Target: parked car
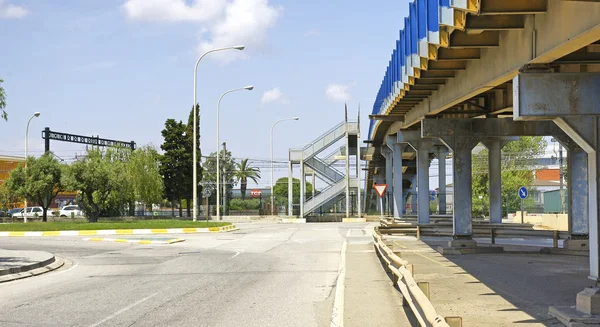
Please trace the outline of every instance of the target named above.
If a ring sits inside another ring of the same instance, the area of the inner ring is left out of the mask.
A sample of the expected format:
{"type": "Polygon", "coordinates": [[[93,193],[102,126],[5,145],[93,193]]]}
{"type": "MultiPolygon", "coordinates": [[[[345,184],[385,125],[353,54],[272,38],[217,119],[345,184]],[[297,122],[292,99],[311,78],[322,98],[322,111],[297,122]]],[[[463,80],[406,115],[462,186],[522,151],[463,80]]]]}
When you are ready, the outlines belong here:
{"type": "Polygon", "coordinates": [[[72,212],[73,213],[75,217],[79,217],[83,216],[83,213],[79,206],[75,205],[67,205],[60,209],[59,216],[62,217],[71,217],[72,212]]]}
{"type": "Polygon", "coordinates": [[[17,214],[21,212],[24,209],[22,208],[14,208],[9,210],[7,215],[12,218],[13,217],[17,217],[17,214]]]}
{"type": "MultiPolygon", "coordinates": [[[[27,210],[27,218],[31,218],[42,217],[43,215],[43,208],[39,206],[34,206],[32,207],[28,207],[27,210]]],[[[24,217],[23,213],[23,209],[18,213],[13,215],[13,217],[19,218],[23,218],[24,217]]],[[[47,216],[50,217],[52,216],[54,211],[52,209],[48,209],[47,212],[47,216]]]]}

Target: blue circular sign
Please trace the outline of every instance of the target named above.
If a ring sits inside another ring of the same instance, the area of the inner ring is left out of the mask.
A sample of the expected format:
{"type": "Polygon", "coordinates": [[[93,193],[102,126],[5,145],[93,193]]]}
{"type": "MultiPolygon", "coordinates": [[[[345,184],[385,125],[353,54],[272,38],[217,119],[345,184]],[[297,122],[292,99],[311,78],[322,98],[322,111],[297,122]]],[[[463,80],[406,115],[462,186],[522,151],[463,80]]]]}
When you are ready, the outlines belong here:
{"type": "Polygon", "coordinates": [[[519,196],[522,200],[523,199],[527,198],[528,194],[528,189],[527,191],[526,187],[520,187],[518,191],[519,196]]]}

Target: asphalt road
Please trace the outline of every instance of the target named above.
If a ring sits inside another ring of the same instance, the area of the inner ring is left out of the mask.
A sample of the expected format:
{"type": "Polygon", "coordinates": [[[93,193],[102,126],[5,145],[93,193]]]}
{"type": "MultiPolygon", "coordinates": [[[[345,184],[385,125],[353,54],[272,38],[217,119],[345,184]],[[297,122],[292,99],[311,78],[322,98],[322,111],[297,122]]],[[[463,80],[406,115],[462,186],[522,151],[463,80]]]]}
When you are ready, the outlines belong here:
{"type": "Polygon", "coordinates": [[[0,248],[16,250],[41,250],[51,252],[73,262],[58,271],[18,281],[0,284],[0,325],[4,327],[17,326],[330,326],[334,304],[336,282],[340,269],[340,253],[344,241],[363,242],[370,237],[368,232],[358,238],[348,230],[370,228],[368,224],[316,224],[296,225],[254,224],[238,224],[241,230],[221,234],[185,235],[186,242],[167,245],[148,245],[87,242],[75,237],[29,238],[0,238],[0,248]]]}

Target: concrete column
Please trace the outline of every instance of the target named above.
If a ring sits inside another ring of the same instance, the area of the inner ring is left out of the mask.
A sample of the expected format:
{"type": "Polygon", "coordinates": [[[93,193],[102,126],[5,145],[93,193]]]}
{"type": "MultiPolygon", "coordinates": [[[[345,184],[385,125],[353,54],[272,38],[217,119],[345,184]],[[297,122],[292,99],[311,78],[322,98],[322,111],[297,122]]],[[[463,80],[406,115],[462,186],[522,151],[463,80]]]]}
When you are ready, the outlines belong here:
{"type": "Polygon", "coordinates": [[[588,172],[588,154],[579,147],[573,147],[568,153],[568,183],[567,188],[569,197],[568,206],[569,228],[572,238],[588,238],[589,230],[589,225],[588,172]]]}
{"type": "Polygon", "coordinates": [[[300,164],[300,171],[301,169],[300,176],[301,174],[300,183],[300,218],[304,218],[304,212],[305,192],[305,166],[303,161],[301,161],[300,164]]]}
{"type": "Polygon", "coordinates": [[[346,159],[345,170],[346,176],[345,174],[346,182],[346,188],[345,192],[346,196],[346,218],[350,218],[350,153],[349,136],[347,130],[346,132],[345,140],[346,144],[346,159]]]}
{"type": "Polygon", "coordinates": [[[289,162],[288,173],[288,216],[293,216],[293,165],[291,161],[289,162]]]}
{"type": "Polygon", "coordinates": [[[411,182],[411,187],[410,191],[411,201],[411,214],[415,215],[416,213],[417,215],[417,198],[418,200],[417,191],[417,177],[418,176],[414,175],[410,178],[411,182]]]}
{"type": "Polygon", "coordinates": [[[443,137],[442,139],[453,152],[452,160],[454,169],[453,176],[454,193],[453,196],[454,205],[453,220],[453,238],[458,241],[449,243],[451,247],[458,246],[463,247],[467,245],[474,247],[475,243],[472,239],[472,160],[471,155],[473,147],[478,143],[478,139],[474,137],[443,137]],[[464,243],[468,240],[468,244],[464,243]]]}
{"type": "MultiPolygon", "coordinates": [[[[390,149],[386,147],[385,154],[386,161],[385,174],[385,184],[387,184],[387,193],[393,192],[393,153],[390,149]]],[[[387,212],[390,208],[389,197],[386,193],[383,200],[384,206],[384,211],[387,212]]]]}
{"type": "Polygon", "coordinates": [[[448,153],[448,149],[444,146],[438,146],[436,154],[439,162],[438,166],[439,176],[438,180],[439,182],[439,189],[438,200],[439,214],[444,215],[446,214],[446,165],[445,161],[448,153]]]}
{"type": "Polygon", "coordinates": [[[495,224],[502,224],[502,193],[501,170],[501,150],[507,142],[498,138],[486,138],[482,140],[482,142],[488,150],[489,157],[488,161],[489,181],[490,223],[495,224]]]}
{"type": "Polygon", "coordinates": [[[395,143],[393,153],[393,199],[394,217],[402,217],[403,212],[403,208],[402,206],[404,202],[402,198],[403,198],[403,176],[402,171],[403,167],[402,162],[402,154],[407,144],[399,143],[395,143]]]}
{"type": "Polygon", "coordinates": [[[357,147],[356,162],[356,169],[357,191],[357,195],[356,199],[357,203],[357,210],[358,218],[362,218],[361,193],[361,178],[360,151],[360,147],[357,147]]]}
{"type": "Polygon", "coordinates": [[[423,224],[428,224],[430,221],[430,211],[429,204],[430,200],[429,185],[429,164],[430,166],[429,154],[432,147],[432,140],[420,140],[422,141],[410,142],[411,146],[417,150],[417,184],[418,188],[417,193],[418,203],[418,207],[417,211],[418,215],[418,223],[423,224]]]}

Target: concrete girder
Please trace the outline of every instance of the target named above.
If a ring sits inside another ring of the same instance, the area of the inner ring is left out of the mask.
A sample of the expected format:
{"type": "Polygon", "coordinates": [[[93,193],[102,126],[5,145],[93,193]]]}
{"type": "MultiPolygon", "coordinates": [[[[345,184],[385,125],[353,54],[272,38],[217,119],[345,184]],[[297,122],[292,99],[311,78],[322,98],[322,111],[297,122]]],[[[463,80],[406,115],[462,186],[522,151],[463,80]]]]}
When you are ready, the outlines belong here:
{"type": "Polygon", "coordinates": [[[600,115],[600,104],[596,97],[590,95],[600,95],[600,73],[523,73],[514,78],[513,83],[514,102],[513,106],[514,120],[551,119],[560,112],[560,116],[600,115]]]}
{"type": "Polygon", "coordinates": [[[412,86],[411,85],[411,90],[423,90],[434,91],[439,89],[439,86],[437,85],[419,84],[416,84],[412,86]]]}
{"type": "Polygon", "coordinates": [[[567,55],[557,60],[553,63],[562,64],[600,64],[600,52],[576,52],[567,55]]]}
{"type": "MultiPolygon", "coordinates": [[[[453,71],[448,71],[440,70],[434,71],[430,70],[428,71],[424,71],[421,76],[420,80],[431,79],[438,80],[436,79],[445,78],[443,79],[451,78],[455,77],[455,72],[453,71]]],[[[445,84],[445,82],[441,84],[445,84]]]]}
{"type": "Polygon", "coordinates": [[[450,36],[450,48],[490,48],[497,47],[500,45],[499,41],[500,39],[498,31],[485,31],[479,34],[469,34],[465,32],[461,31],[454,31],[450,36]]]}
{"type": "Polygon", "coordinates": [[[467,63],[467,62],[462,60],[458,60],[452,61],[448,60],[446,61],[432,61],[429,65],[429,70],[427,71],[444,70],[462,70],[466,69],[467,63]]]}
{"type": "Polygon", "coordinates": [[[402,115],[369,115],[369,119],[374,120],[389,121],[393,122],[400,121],[404,121],[404,116],[402,115]]]}
{"type": "Polygon", "coordinates": [[[534,14],[545,13],[548,9],[548,0],[528,0],[524,1],[520,0],[482,0],[481,2],[480,15],[496,15],[519,14],[534,14]]]}
{"type": "Polygon", "coordinates": [[[481,49],[475,48],[454,49],[444,48],[438,48],[438,55],[437,62],[448,60],[469,60],[480,59],[481,53],[481,49]]]}
{"type": "Polygon", "coordinates": [[[490,31],[509,30],[516,30],[525,28],[525,17],[522,15],[498,15],[494,16],[470,16],[467,21],[466,27],[467,33],[478,33],[482,32],[486,30],[490,31]]]}
{"type": "Polygon", "coordinates": [[[459,137],[496,137],[519,136],[536,136],[561,135],[565,133],[552,121],[522,121],[518,122],[514,121],[510,118],[488,118],[486,119],[422,119],[421,126],[422,137],[440,137],[448,135],[459,137]]]}
{"type": "Polygon", "coordinates": [[[446,79],[442,78],[437,78],[435,79],[420,79],[414,84],[417,85],[436,85],[439,89],[439,85],[443,85],[446,84],[446,79]]]}
{"type": "Polygon", "coordinates": [[[600,39],[600,25],[597,19],[600,14],[600,8],[597,4],[584,2],[575,4],[563,1],[549,1],[546,15],[535,15],[535,41],[532,37],[534,26],[534,16],[525,16],[525,29],[502,34],[502,45],[492,51],[481,52],[481,60],[470,61],[466,70],[458,72],[451,85],[444,85],[425,102],[412,109],[407,115],[404,128],[417,124],[427,114],[434,114],[467,100],[479,94],[510,81],[519,73],[519,69],[526,64],[537,64],[550,63],[600,39]]]}

